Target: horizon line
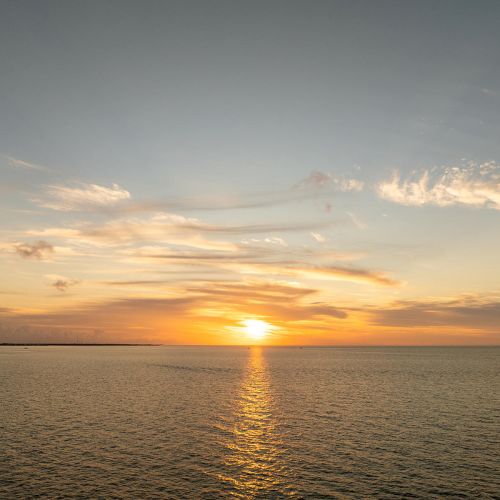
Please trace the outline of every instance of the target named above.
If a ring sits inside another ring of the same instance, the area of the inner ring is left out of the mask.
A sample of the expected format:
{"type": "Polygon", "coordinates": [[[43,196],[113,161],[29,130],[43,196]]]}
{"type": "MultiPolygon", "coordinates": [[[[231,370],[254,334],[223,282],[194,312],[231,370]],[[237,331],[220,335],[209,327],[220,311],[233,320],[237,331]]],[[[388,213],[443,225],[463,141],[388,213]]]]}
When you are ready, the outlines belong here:
{"type": "Polygon", "coordinates": [[[111,347],[115,346],[132,347],[194,347],[233,348],[237,347],[244,348],[258,347],[271,348],[356,348],[379,347],[414,347],[418,348],[427,347],[500,347],[500,344],[346,344],[338,345],[334,344],[328,345],[317,345],[313,344],[295,345],[290,344],[276,345],[252,344],[173,344],[151,343],[87,343],[35,342],[23,342],[19,343],[13,342],[0,342],[0,347],[17,346],[89,346],[102,347],[106,346],[111,347]]]}

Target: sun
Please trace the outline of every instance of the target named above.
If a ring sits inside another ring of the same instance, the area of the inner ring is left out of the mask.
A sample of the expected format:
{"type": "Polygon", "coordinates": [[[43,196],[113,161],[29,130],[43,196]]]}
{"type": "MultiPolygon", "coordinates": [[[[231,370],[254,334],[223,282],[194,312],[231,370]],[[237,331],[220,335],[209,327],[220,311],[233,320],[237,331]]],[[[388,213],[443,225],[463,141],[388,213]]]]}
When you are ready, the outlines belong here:
{"type": "Polygon", "coordinates": [[[269,332],[271,328],[271,325],[265,321],[256,319],[247,319],[242,321],[247,334],[254,340],[260,340],[264,338],[269,332]]]}

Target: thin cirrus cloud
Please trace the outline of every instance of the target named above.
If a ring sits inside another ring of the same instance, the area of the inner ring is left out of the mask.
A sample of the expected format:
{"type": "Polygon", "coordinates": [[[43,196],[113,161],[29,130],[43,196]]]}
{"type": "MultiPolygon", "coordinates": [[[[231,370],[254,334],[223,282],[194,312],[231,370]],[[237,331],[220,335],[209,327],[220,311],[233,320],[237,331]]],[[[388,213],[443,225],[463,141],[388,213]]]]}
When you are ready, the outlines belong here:
{"type": "Polygon", "coordinates": [[[396,171],[390,180],[382,182],[377,185],[378,195],[382,198],[399,204],[416,206],[431,205],[443,207],[457,205],[476,207],[486,207],[500,210],[500,165],[494,162],[487,162],[480,164],[471,161],[467,166],[457,167],[447,167],[440,169],[424,170],[405,179],[401,178],[400,174],[396,171]]]}
{"type": "Polygon", "coordinates": [[[326,242],[326,238],[321,234],[316,232],[311,232],[310,234],[313,239],[317,242],[319,243],[323,243],[326,242]]]}
{"type": "Polygon", "coordinates": [[[313,279],[340,281],[346,281],[358,283],[365,283],[373,285],[388,286],[397,286],[401,284],[398,281],[390,278],[381,272],[377,271],[355,268],[351,268],[336,266],[315,266],[300,263],[292,265],[275,268],[278,271],[285,274],[291,274],[313,279]]]}
{"type": "Polygon", "coordinates": [[[119,255],[137,260],[154,261],[159,261],[163,260],[182,263],[195,262],[206,264],[240,262],[242,271],[254,262],[258,263],[264,260],[278,257],[289,260],[282,261],[283,266],[292,263],[297,263],[296,259],[313,259],[317,262],[322,261],[353,261],[362,258],[364,254],[357,252],[340,252],[329,250],[322,250],[297,247],[265,246],[245,243],[241,245],[235,244],[233,252],[221,252],[179,249],[175,249],[159,245],[149,245],[132,248],[125,248],[118,251],[119,255]]]}
{"type": "Polygon", "coordinates": [[[332,281],[343,281],[381,286],[400,286],[400,282],[379,271],[359,268],[334,265],[313,265],[308,263],[307,259],[322,260],[326,262],[351,260],[355,260],[363,256],[356,253],[338,253],[330,251],[312,251],[301,248],[252,246],[248,245],[234,245],[232,252],[210,252],[188,251],[156,246],[122,250],[120,255],[137,260],[173,262],[177,264],[186,264],[195,263],[201,265],[208,265],[214,268],[244,275],[267,275],[308,278],[313,280],[332,281]]]}
{"type": "Polygon", "coordinates": [[[493,330],[500,338],[500,296],[483,297],[479,296],[466,296],[453,299],[417,300],[400,301],[381,309],[373,309],[368,311],[373,323],[384,326],[412,328],[421,327],[459,327],[477,330],[493,330]]]}
{"type": "Polygon", "coordinates": [[[124,215],[142,212],[160,212],[176,210],[226,210],[269,207],[327,195],[336,192],[358,192],[363,190],[365,184],[357,179],[334,175],[314,170],[310,175],[296,183],[289,189],[273,192],[238,195],[219,194],[215,196],[197,196],[195,200],[191,198],[162,200],[138,200],[132,201],[130,192],[114,182],[110,187],[101,185],[81,182],[73,185],[52,184],[44,186],[43,195],[31,200],[39,206],[59,211],[95,211],[104,210],[124,215]]]}
{"type": "Polygon", "coordinates": [[[116,246],[136,243],[143,241],[147,241],[192,247],[207,250],[235,251],[236,247],[234,243],[221,240],[209,239],[202,234],[202,224],[198,220],[172,214],[158,214],[148,218],[129,218],[112,220],[103,224],[83,224],[77,227],[68,228],[62,227],[56,227],[29,231],[29,234],[47,237],[64,239],[81,244],[100,246],[116,246]]]}
{"type": "Polygon", "coordinates": [[[344,192],[348,192],[352,191],[357,192],[362,191],[364,187],[364,183],[360,180],[343,176],[338,177],[331,174],[319,171],[313,171],[309,176],[301,180],[293,186],[293,189],[298,190],[309,190],[311,189],[316,190],[326,188],[331,188],[336,191],[344,192]]]}
{"type": "Polygon", "coordinates": [[[402,283],[387,276],[383,272],[356,268],[348,268],[336,266],[308,266],[295,268],[300,274],[312,277],[317,277],[323,279],[330,279],[367,283],[375,285],[388,286],[398,286],[402,283]]]}
{"type": "Polygon", "coordinates": [[[195,199],[189,198],[162,200],[138,200],[119,207],[118,211],[125,213],[166,211],[179,210],[189,211],[194,210],[228,210],[262,208],[276,206],[329,195],[333,193],[344,192],[358,192],[363,190],[365,184],[360,180],[343,176],[335,176],[331,174],[318,171],[313,171],[310,175],[294,184],[290,188],[271,192],[249,193],[238,195],[218,194],[213,196],[199,195],[195,199]]]}
{"type": "Polygon", "coordinates": [[[32,200],[42,207],[60,211],[83,211],[91,209],[109,207],[130,199],[130,193],[117,184],[113,184],[109,187],[95,184],[80,183],[74,186],[56,185],[47,185],[44,189],[44,198],[32,200]]]}
{"type": "Polygon", "coordinates": [[[6,159],[9,167],[17,169],[29,170],[43,172],[50,172],[50,168],[31,162],[30,162],[6,155],[0,155],[6,159]]]}
{"type": "Polygon", "coordinates": [[[228,241],[212,239],[208,239],[207,235],[217,234],[236,235],[301,231],[327,227],[331,226],[333,222],[317,223],[299,223],[236,225],[220,225],[208,224],[197,219],[169,213],[157,213],[150,217],[142,217],[122,218],[111,220],[103,224],[83,224],[73,227],[56,227],[39,230],[32,230],[27,233],[31,236],[65,238],[79,241],[84,243],[100,245],[104,244],[115,245],[145,241],[160,242],[177,245],[182,245],[205,249],[233,251],[237,249],[237,244],[228,241]]]}
{"type": "Polygon", "coordinates": [[[225,269],[244,274],[264,275],[271,275],[289,277],[297,277],[315,280],[330,281],[342,281],[381,286],[398,286],[402,283],[387,276],[383,272],[358,268],[328,265],[320,266],[311,265],[305,262],[289,262],[285,261],[269,262],[247,262],[243,261],[237,262],[225,261],[219,261],[218,265],[225,269]]]}

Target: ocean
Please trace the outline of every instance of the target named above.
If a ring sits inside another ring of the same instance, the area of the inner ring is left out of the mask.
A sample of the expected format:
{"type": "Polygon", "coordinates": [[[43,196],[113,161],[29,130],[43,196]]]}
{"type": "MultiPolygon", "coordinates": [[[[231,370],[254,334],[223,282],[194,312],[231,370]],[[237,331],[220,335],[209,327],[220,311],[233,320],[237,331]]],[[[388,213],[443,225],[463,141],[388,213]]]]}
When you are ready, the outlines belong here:
{"type": "Polygon", "coordinates": [[[243,347],[91,346],[0,346],[0,498],[132,498],[136,499],[301,498],[500,498],[500,347],[247,348],[243,347]]]}

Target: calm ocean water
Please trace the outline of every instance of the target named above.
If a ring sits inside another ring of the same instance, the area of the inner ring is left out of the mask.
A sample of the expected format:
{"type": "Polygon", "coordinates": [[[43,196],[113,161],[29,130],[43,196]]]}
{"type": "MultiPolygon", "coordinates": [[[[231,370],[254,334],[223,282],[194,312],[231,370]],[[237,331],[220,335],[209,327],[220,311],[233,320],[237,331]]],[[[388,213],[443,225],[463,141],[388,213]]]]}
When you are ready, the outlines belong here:
{"type": "Polygon", "coordinates": [[[499,393],[500,348],[270,348],[132,347],[0,347],[0,498],[227,498],[440,498],[445,497],[500,498],[500,416],[499,393]]]}

